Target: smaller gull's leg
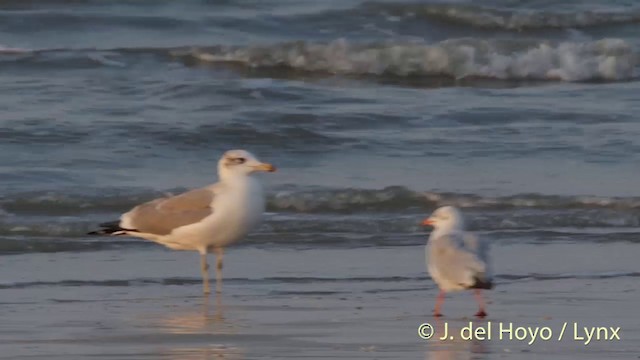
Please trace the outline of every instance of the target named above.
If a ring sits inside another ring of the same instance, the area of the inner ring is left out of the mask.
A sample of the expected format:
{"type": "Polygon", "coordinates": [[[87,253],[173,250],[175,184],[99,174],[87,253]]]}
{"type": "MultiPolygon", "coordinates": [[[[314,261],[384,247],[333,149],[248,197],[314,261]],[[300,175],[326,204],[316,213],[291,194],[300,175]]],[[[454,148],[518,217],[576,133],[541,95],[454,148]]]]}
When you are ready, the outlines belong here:
{"type": "Polygon", "coordinates": [[[477,313],[475,315],[476,317],[483,318],[487,316],[487,314],[485,311],[485,306],[484,301],[482,295],[481,289],[475,289],[474,294],[477,301],[479,305],[479,309],[477,313]]]}
{"type": "Polygon", "coordinates": [[[203,282],[203,288],[204,294],[210,294],[211,291],[210,288],[208,272],[209,266],[207,262],[207,253],[205,252],[200,254],[201,256],[201,270],[203,282]]]}
{"type": "Polygon", "coordinates": [[[440,290],[437,297],[435,307],[433,312],[433,316],[436,317],[441,317],[442,315],[440,311],[441,306],[445,299],[445,292],[441,290],[440,290]]]}
{"type": "Polygon", "coordinates": [[[216,292],[221,294],[222,290],[222,276],[223,260],[223,256],[224,252],[223,248],[217,248],[215,249],[216,257],[216,292]]]}

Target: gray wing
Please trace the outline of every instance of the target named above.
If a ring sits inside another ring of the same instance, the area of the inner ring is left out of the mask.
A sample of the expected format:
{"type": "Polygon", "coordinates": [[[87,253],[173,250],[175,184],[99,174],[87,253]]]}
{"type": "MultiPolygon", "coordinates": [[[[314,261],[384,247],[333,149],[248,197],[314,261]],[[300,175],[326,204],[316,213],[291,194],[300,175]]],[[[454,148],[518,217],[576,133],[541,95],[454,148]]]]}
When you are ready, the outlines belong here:
{"type": "Polygon", "coordinates": [[[492,276],[492,269],[489,252],[490,251],[490,247],[488,242],[478,237],[474,234],[469,232],[465,232],[463,236],[465,247],[471,251],[475,253],[479,260],[481,260],[485,265],[485,269],[484,274],[485,280],[490,280],[492,276]]]}
{"type": "Polygon", "coordinates": [[[465,242],[464,234],[460,233],[453,233],[444,235],[430,241],[429,260],[441,276],[452,282],[463,285],[472,286],[475,282],[477,278],[483,278],[487,270],[486,265],[472,249],[468,248],[465,242]]]}
{"type": "Polygon", "coordinates": [[[156,235],[166,235],[172,232],[176,228],[198,222],[210,215],[214,210],[211,205],[216,193],[219,189],[219,185],[211,186],[192,190],[175,196],[156,199],[137,206],[130,211],[122,215],[120,225],[122,228],[135,230],[142,233],[148,233],[156,235]]]}
{"type": "Polygon", "coordinates": [[[481,239],[480,239],[474,234],[466,231],[463,235],[464,247],[470,251],[475,253],[481,261],[487,262],[489,253],[489,244],[481,239]]]}

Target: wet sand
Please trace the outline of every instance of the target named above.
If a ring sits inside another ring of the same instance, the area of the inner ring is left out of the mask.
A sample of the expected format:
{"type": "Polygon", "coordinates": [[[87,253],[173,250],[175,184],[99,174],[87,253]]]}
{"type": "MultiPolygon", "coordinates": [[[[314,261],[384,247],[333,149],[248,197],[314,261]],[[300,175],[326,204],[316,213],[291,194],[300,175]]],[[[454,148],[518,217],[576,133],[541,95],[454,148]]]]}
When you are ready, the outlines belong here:
{"type": "Polygon", "coordinates": [[[636,263],[633,244],[563,243],[544,245],[505,243],[494,247],[493,255],[498,276],[496,290],[489,293],[489,317],[484,320],[473,319],[475,304],[470,292],[450,295],[444,307],[445,318],[437,320],[429,316],[437,290],[422,269],[423,246],[344,249],[236,248],[229,251],[225,271],[226,279],[223,296],[201,296],[196,254],[171,252],[158,248],[131,250],[125,254],[114,252],[61,253],[4,257],[0,270],[2,274],[2,324],[0,332],[1,359],[45,358],[56,359],[112,358],[117,359],[243,359],[269,358],[458,359],[510,358],[529,359],[552,357],[556,359],[636,358],[640,350],[640,325],[635,311],[638,300],[636,263]],[[549,327],[555,337],[549,341],[499,340],[498,325],[518,327],[549,327]],[[588,326],[620,327],[620,341],[593,340],[590,344],[573,340],[572,325],[577,322],[579,327],[588,326]],[[494,330],[492,340],[435,340],[443,333],[446,322],[450,334],[457,335],[471,321],[474,326],[484,326],[491,321],[494,330]],[[436,332],[431,341],[418,338],[417,327],[424,322],[434,325],[436,332]],[[556,339],[565,321],[569,326],[562,342],[556,339]]]}

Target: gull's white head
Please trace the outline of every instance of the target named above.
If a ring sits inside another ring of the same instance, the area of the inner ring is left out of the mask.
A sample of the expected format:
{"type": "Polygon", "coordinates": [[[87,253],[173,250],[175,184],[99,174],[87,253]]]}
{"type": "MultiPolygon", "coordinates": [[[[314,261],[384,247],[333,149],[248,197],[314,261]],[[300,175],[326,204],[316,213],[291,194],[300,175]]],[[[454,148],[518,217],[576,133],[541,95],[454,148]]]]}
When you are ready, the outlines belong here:
{"type": "Polygon", "coordinates": [[[254,155],[247,151],[243,150],[229,150],[222,156],[218,163],[218,171],[221,179],[239,175],[249,175],[255,172],[273,172],[277,170],[273,165],[259,161],[254,155]]]}
{"type": "Polygon", "coordinates": [[[452,206],[445,206],[437,209],[426,219],[421,224],[427,226],[432,226],[436,229],[449,229],[453,230],[455,229],[460,230],[464,228],[464,220],[462,215],[460,211],[456,208],[452,206]]]}

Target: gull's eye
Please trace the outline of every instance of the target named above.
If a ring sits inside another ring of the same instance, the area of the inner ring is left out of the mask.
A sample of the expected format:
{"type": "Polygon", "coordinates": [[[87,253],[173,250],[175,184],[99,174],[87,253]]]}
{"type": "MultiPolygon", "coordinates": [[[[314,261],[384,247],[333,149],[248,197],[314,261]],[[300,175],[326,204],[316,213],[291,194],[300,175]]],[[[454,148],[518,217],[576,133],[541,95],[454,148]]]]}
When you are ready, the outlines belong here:
{"type": "Polygon", "coordinates": [[[242,158],[238,158],[234,159],[234,162],[237,164],[242,164],[246,162],[246,159],[241,157],[242,158]]]}

